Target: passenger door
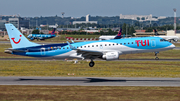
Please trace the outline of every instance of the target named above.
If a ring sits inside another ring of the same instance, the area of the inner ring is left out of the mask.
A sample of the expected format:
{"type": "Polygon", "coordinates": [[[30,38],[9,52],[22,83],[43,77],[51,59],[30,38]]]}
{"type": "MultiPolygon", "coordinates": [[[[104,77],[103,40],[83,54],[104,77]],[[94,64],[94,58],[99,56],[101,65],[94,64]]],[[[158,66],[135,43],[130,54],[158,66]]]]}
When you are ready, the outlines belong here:
{"type": "Polygon", "coordinates": [[[41,55],[44,56],[45,54],[45,48],[41,48],[40,51],[41,51],[41,55]]]}
{"type": "Polygon", "coordinates": [[[156,47],[156,43],[155,39],[152,39],[151,42],[151,47],[156,47]]]}

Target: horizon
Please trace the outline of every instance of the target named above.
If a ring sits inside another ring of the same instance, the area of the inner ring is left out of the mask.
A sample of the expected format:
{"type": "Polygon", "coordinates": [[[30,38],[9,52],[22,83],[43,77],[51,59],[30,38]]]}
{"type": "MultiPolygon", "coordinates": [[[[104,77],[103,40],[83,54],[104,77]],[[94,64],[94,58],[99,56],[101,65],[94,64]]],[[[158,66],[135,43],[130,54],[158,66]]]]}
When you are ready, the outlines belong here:
{"type": "Polygon", "coordinates": [[[177,8],[177,17],[180,17],[180,5],[179,7],[180,1],[178,0],[165,1],[159,0],[150,0],[152,1],[146,0],[137,0],[139,1],[131,0],[125,0],[127,1],[121,0],[111,0],[113,1],[105,0],[90,0],[92,1],[86,0],[50,0],[52,1],[46,0],[42,0],[44,1],[38,0],[25,0],[27,1],[21,0],[0,0],[0,8],[1,10],[0,15],[11,15],[18,14],[22,17],[39,17],[44,16],[42,17],[54,16],[56,15],[60,17],[62,16],[61,13],[65,11],[64,17],[75,17],[73,18],[83,17],[89,14],[92,16],[99,16],[106,17],[119,16],[120,14],[127,15],[135,15],[133,14],[140,15],[147,15],[151,14],[154,16],[158,17],[162,16],[169,17],[173,17],[174,15],[173,8],[177,8]]]}
{"type": "MultiPolygon", "coordinates": [[[[56,15],[50,15],[48,16],[21,16],[19,17],[29,18],[42,17],[55,17],[56,15]]],[[[119,15],[113,16],[114,15],[110,16],[102,16],[98,15],[94,16],[90,15],[92,17],[98,17],[96,16],[101,17],[121,17],[119,15]]],[[[152,17],[168,17],[166,18],[171,17],[175,17],[173,16],[153,16],[152,14],[152,17]]],[[[78,17],[74,17],[72,18],[77,18],[86,17],[86,14],[85,16],[78,17]]],[[[6,16],[13,16],[11,15],[5,15],[5,16],[4,15],[0,15],[1,16],[3,16],[5,17],[6,16]]],[[[73,17],[71,16],[65,16],[64,18],[73,17]]],[[[56,16],[59,17],[63,17],[59,15],[58,15],[56,16]]],[[[177,18],[180,17],[180,16],[176,16],[177,18]]],[[[134,14],[132,15],[136,15],[138,14],[134,14]]],[[[15,13],[14,15],[16,15],[15,13]]],[[[141,16],[140,14],[139,16],[141,16]]],[[[131,15],[131,14],[130,13],[130,15],[131,15]]],[[[149,15],[150,15],[150,14],[149,13],[149,15]]]]}

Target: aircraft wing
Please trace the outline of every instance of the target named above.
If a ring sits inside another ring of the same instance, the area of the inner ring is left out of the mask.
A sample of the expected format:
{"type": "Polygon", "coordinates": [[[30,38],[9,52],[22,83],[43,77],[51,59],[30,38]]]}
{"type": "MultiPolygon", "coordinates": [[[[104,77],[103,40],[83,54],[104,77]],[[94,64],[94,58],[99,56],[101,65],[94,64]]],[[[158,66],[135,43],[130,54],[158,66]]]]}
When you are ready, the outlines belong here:
{"type": "Polygon", "coordinates": [[[81,54],[81,56],[87,59],[89,59],[93,58],[94,59],[102,56],[104,54],[102,52],[89,50],[85,50],[77,49],[77,54],[81,54]]]}
{"type": "Polygon", "coordinates": [[[77,54],[81,54],[83,58],[84,57],[85,58],[90,58],[88,59],[93,58],[97,58],[102,56],[103,54],[103,52],[99,51],[92,50],[88,50],[78,49],[74,47],[67,41],[68,44],[72,50],[76,50],[77,54]]]}

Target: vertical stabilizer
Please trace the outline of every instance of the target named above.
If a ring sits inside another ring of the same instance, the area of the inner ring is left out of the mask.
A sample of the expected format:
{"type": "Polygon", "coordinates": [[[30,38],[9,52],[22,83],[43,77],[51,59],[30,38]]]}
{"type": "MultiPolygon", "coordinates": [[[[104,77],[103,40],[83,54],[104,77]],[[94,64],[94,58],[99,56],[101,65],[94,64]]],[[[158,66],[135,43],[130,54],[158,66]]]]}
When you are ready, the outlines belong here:
{"type": "Polygon", "coordinates": [[[121,34],[122,36],[122,29],[120,29],[118,34],[117,35],[114,39],[121,39],[122,38],[121,34]]]}
{"type": "Polygon", "coordinates": [[[39,46],[40,45],[29,41],[15,26],[13,24],[9,23],[7,24],[5,24],[7,32],[8,32],[9,39],[11,43],[13,49],[18,48],[31,47],[35,46],[39,46]]]}
{"type": "Polygon", "coordinates": [[[159,34],[156,29],[154,29],[155,35],[156,36],[160,35],[159,34]]]}
{"type": "Polygon", "coordinates": [[[52,35],[56,34],[55,33],[56,28],[54,28],[51,34],[52,35]]]}

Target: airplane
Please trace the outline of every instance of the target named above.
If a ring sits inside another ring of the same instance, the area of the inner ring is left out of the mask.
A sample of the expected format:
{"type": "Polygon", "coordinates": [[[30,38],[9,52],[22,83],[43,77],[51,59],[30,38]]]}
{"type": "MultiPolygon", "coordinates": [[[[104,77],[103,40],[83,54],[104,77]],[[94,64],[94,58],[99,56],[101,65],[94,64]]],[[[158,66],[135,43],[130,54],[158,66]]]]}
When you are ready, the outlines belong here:
{"type": "Polygon", "coordinates": [[[31,40],[37,39],[37,40],[41,39],[39,40],[43,40],[51,38],[56,37],[55,32],[55,28],[54,28],[51,34],[30,34],[26,37],[29,38],[31,40]]]}
{"type": "Polygon", "coordinates": [[[100,35],[99,40],[104,40],[117,39],[121,39],[122,37],[122,29],[120,29],[118,34],[116,35],[118,36],[101,36],[100,35]]]}
{"type": "MultiPolygon", "coordinates": [[[[155,33],[155,37],[159,37],[164,39],[170,42],[175,41],[173,42],[177,42],[179,39],[179,37],[177,36],[165,36],[159,35],[157,31],[155,30],[157,29],[154,29],[155,33]]],[[[118,37],[116,36],[100,36],[99,39],[102,40],[107,40],[116,39],[113,37],[118,37]]]]}
{"type": "Polygon", "coordinates": [[[177,42],[179,39],[179,37],[177,36],[165,36],[159,35],[159,34],[156,29],[154,29],[155,35],[155,37],[160,37],[170,42],[175,41],[173,42],[177,42]]]}
{"type": "Polygon", "coordinates": [[[8,50],[4,52],[8,52],[12,54],[19,55],[34,57],[47,57],[69,59],[75,59],[73,58],[80,59],[89,59],[91,60],[89,64],[90,67],[93,67],[95,64],[93,60],[97,58],[103,59],[108,61],[111,60],[118,60],[120,55],[125,54],[141,53],[150,52],[155,52],[156,58],[154,59],[160,59],[156,56],[159,51],[163,51],[168,50],[175,48],[175,45],[159,37],[148,37],[130,38],[120,39],[108,40],[104,40],[81,42],[77,42],[69,43],[67,40],[67,43],[52,44],[42,45],[32,42],[31,42],[12,24],[8,23],[6,24],[5,24],[10,40],[12,48],[6,49],[8,50]]]}

